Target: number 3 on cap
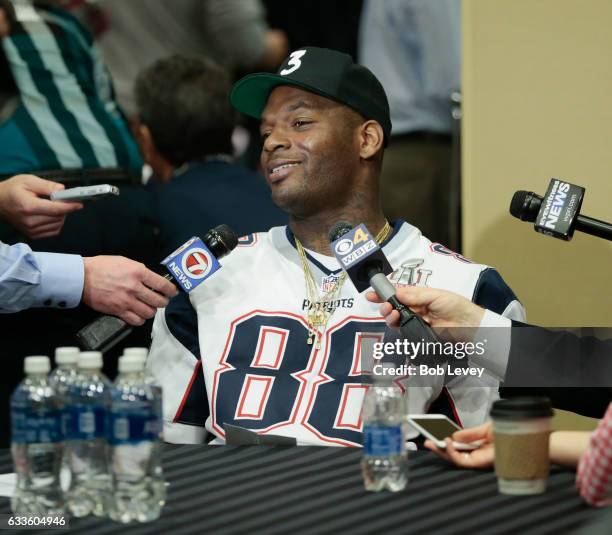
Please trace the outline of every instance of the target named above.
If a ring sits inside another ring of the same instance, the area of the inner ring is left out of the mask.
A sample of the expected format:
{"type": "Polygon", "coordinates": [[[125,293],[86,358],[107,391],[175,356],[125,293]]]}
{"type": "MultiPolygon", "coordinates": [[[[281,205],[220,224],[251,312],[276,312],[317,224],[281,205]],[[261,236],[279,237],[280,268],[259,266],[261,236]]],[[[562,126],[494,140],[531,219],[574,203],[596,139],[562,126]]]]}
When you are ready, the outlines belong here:
{"type": "Polygon", "coordinates": [[[300,68],[301,64],[300,58],[306,53],[306,50],[298,50],[291,53],[288,63],[291,67],[280,71],[280,75],[284,76],[290,74],[300,68]]]}

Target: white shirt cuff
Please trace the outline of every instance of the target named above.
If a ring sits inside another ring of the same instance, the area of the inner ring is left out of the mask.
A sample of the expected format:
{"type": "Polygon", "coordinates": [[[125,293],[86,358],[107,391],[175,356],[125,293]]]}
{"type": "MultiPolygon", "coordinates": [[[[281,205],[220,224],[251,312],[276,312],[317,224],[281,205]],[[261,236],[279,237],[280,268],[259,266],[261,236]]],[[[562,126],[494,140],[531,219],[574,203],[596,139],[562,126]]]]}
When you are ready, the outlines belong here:
{"type": "Polygon", "coordinates": [[[511,327],[511,320],[508,318],[495,313],[487,309],[485,309],[484,315],[479,326],[484,328],[493,327],[511,327]]]}
{"type": "Polygon", "coordinates": [[[508,363],[511,341],[511,331],[512,323],[510,319],[494,313],[489,310],[485,310],[485,313],[475,334],[474,342],[480,342],[484,344],[485,350],[483,354],[470,357],[470,365],[484,367],[491,376],[500,381],[504,380],[508,363]]]}

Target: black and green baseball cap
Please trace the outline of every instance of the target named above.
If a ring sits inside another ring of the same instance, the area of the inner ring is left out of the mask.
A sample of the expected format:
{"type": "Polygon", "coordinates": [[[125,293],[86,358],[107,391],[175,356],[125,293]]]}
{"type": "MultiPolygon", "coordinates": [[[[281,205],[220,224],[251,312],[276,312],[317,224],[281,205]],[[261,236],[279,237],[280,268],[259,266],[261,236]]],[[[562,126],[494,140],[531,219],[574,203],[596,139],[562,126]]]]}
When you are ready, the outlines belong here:
{"type": "Polygon", "coordinates": [[[244,114],[260,119],[270,93],[275,87],[283,85],[295,86],[349,106],[365,118],[377,121],[382,127],[387,143],[391,130],[391,123],[388,100],[382,84],[370,70],[354,62],[350,55],[329,49],[314,47],[304,47],[291,53],[285,60],[276,73],[256,73],[245,76],[234,84],[230,94],[230,99],[233,106],[244,114]]]}

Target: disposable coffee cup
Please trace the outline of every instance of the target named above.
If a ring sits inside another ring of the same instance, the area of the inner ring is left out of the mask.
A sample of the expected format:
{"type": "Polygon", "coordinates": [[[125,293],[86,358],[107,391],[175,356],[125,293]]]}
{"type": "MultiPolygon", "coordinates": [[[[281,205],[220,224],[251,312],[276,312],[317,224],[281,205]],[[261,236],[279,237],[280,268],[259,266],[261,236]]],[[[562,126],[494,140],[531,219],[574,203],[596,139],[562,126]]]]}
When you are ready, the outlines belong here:
{"type": "Polygon", "coordinates": [[[542,397],[519,397],[494,402],[490,414],[493,421],[493,427],[495,451],[495,470],[498,480],[498,489],[501,494],[516,495],[531,495],[545,492],[549,470],[549,437],[551,429],[551,419],[553,415],[550,399],[542,397]]]}

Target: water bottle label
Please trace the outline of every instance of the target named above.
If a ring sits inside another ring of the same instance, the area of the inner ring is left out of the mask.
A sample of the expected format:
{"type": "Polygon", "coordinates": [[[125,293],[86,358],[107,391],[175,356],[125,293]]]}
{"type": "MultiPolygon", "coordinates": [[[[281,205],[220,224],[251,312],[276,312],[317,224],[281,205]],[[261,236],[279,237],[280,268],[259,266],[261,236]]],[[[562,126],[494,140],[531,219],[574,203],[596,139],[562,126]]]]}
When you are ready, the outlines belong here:
{"type": "Polygon", "coordinates": [[[136,479],[145,477],[150,466],[150,462],[154,446],[152,442],[140,442],[136,444],[113,444],[111,455],[111,462],[110,467],[114,475],[121,476],[125,476],[136,479]]]}
{"type": "Polygon", "coordinates": [[[36,410],[29,408],[14,408],[11,412],[12,432],[12,442],[17,443],[55,443],[62,441],[60,415],[59,411],[55,409],[40,409],[36,410]]]}
{"type": "Polygon", "coordinates": [[[399,455],[403,453],[404,449],[401,426],[385,426],[365,425],[363,429],[364,455],[380,457],[399,455]]]}
{"type": "Polygon", "coordinates": [[[147,403],[140,406],[132,405],[127,407],[123,410],[119,407],[114,406],[110,416],[110,427],[109,442],[114,445],[127,444],[134,444],[145,441],[150,442],[158,440],[161,430],[161,421],[157,414],[156,407],[147,403]]]}
{"type": "Polygon", "coordinates": [[[73,414],[68,408],[64,407],[61,412],[61,430],[62,434],[65,439],[70,439],[74,435],[75,431],[74,421],[73,414]]]}
{"type": "Polygon", "coordinates": [[[74,405],[66,407],[62,421],[66,432],[66,438],[70,440],[91,440],[105,437],[106,433],[106,411],[104,407],[88,405],[74,405]]]}

